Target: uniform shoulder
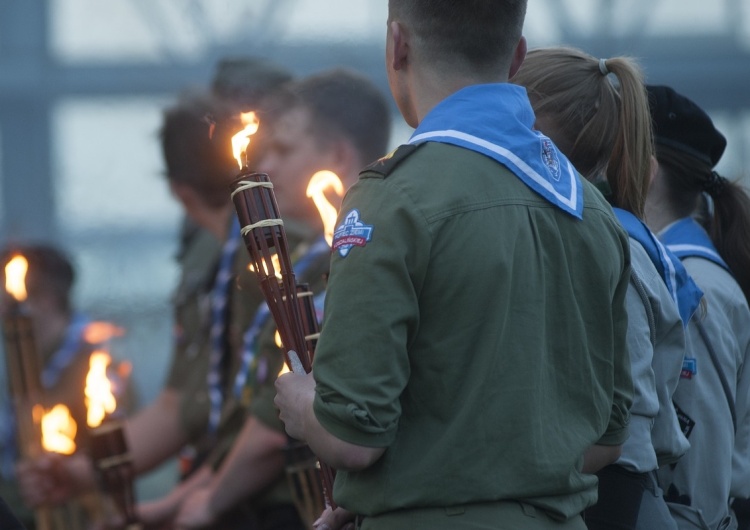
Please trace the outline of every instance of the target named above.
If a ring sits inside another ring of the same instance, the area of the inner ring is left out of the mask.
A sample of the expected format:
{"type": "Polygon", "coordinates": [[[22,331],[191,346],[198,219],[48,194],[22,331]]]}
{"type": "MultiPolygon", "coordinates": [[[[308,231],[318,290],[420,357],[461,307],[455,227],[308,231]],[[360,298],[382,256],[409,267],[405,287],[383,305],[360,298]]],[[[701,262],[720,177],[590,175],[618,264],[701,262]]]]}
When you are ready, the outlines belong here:
{"type": "Polygon", "coordinates": [[[360,177],[366,176],[373,177],[386,178],[393,173],[400,163],[412,155],[424,144],[417,145],[405,144],[399,147],[387,155],[379,159],[363,169],[360,173],[360,177]]]}

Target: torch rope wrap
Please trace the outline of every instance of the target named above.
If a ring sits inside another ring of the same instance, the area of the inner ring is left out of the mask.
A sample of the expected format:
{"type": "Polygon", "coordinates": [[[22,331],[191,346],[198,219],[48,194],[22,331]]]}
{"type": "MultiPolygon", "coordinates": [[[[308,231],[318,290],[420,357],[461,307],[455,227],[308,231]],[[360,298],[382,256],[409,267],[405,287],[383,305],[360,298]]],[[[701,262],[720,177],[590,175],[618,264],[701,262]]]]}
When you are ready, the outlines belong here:
{"type": "Polygon", "coordinates": [[[283,220],[279,219],[273,219],[269,220],[263,220],[253,224],[242,227],[241,232],[241,236],[246,236],[255,229],[282,226],[284,225],[283,220]]]}
{"type": "Polygon", "coordinates": [[[261,187],[271,189],[275,188],[271,182],[258,182],[246,181],[242,181],[238,183],[238,187],[231,192],[231,199],[234,199],[235,195],[243,191],[248,190],[255,188],[261,187]]]}

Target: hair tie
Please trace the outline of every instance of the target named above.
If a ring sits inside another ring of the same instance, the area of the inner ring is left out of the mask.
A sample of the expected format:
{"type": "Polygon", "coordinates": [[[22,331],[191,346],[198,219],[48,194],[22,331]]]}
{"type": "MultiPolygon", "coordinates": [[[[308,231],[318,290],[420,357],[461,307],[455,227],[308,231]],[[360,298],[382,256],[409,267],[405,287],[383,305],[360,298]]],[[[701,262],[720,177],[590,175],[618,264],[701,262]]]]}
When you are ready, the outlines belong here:
{"type": "Polygon", "coordinates": [[[726,185],[727,180],[715,171],[712,171],[709,177],[702,183],[704,191],[713,197],[719,196],[723,191],[726,185]]]}
{"type": "Polygon", "coordinates": [[[599,69],[600,71],[603,76],[607,76],[610,72],[606,64],[607,59],[601,58],[599,61],[599,69]]]}

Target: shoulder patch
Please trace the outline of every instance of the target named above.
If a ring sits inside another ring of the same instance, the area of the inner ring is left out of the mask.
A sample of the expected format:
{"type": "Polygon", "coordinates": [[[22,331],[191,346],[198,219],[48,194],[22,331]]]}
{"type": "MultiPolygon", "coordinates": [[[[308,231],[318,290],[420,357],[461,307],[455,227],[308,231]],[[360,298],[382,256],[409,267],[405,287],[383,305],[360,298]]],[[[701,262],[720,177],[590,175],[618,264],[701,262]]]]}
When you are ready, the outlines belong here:
{"type": "Polygon", "coordinates": [[[422,144],[417,145],[405,144],[400,146],[392,152],[376,161],[365,168],[360,173],[360,175],[367,173],[375,173],[385,177],[389,176],[401,162],[416,151],[422,144]]]}

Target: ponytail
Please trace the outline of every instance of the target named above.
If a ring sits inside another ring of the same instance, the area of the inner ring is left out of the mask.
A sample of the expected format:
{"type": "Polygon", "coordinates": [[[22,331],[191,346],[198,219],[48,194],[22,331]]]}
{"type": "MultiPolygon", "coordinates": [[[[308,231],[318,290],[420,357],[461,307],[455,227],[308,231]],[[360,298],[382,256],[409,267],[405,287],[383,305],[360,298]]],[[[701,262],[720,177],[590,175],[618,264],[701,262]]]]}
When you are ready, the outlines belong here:
{"type": "Polygon", "coordinates": [[[615,205],[626,210],[643,220],[646,197],[651,177],[651,161],[654,151],[648,99],[641,70],[629,59],[617,57],[602,62],[610,72],[616,76],[619,83],[619,126],[606,172],[608,181],[613,192],[615,205]]]}
{"type": "Polygon", "coordinates": [[[612,201],[616,205],[643,219],[645,199],[650,182],[651,162],[653,147],[648,101],[641,71],[631,59],[622,57],[605,60],[597,60],[577,49],[560,47],[532,50],[511,82],[525,86],[537,117],[547,118],[548,130],[541,131],[551,137],[562,151],[587,180],[596,181],[606,177],[613,194],[612,201]],[[617,77],[619,89],[610,81],[608,73],[617,77]]]}
{"type": "Polygon", "coordinates": [[[672,147],[657,143],[657,156],[668,194],[667,200],[670,207],[678,217],[687,217],[695,214],[702,193],[710,195],[713,205],[713,212],[707,219],[699,218],[703,224],[719,254],[726,263],[741,288],[746,299],[750,302],[750,221],[750,196],[739,184],[728,180],[713,171],[707,162],[672,147]]]}
{"type": "Polygon", "coordinates": [[[709,232],[712,240],[717,250],[727,264],[750,305],[750,197],[747,193],[738,183],[729,181],[717,175],[720,185],[715,194],[711,194],[714,205],[714,212],[709,232]]]}

